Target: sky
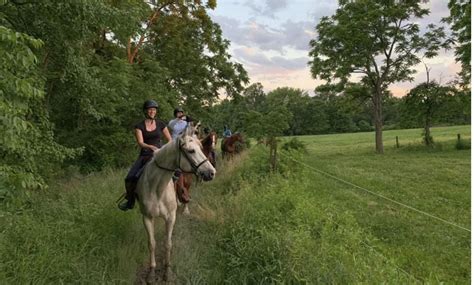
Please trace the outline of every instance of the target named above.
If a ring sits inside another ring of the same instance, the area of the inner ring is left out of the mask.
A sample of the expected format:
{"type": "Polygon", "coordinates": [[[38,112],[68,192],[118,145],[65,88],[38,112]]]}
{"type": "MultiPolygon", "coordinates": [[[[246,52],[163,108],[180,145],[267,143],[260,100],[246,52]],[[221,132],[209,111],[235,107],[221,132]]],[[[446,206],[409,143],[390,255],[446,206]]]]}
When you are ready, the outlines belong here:
{"type": "MultiPolygon", "coordinates": [[[[308,54],[310,49],[309,44],[310,40],[316,38],[315,28],[322,16],[332,16],[337,8],[337,0],[262,0],[258,1],[246,0],[218,0],[216,9],[209,12],[212,20],[220,25],[224,37],[231,42],[229,51],[234,61],[242,64],[249,74],[250,84],[260,82],[263,86],[266,93],[279,87],[289,87],[301,89],[313,96],[315,87],[325,82],[312,78],[308,64],[310,60],[308,54]]],[[[453,80],[456,74],[461,69],[460,64],[455,62],[453,52],[441,50],[437,57],[429,60],[425,60],[430,69],[430,78],[442,83],[453,80]]],[[[418,22],[423,29],[429,23],[439,24],[440,19],[448,15],[447,0],[431,0],[425,5],[431,10],[431,14],[418,22]]],[[[415,67],[417,73],[413,82],[400,82],[393,85],[389,88],[395,96],[400,97],[405,95],[412,88],[426,79],[425,65],[421,64],[415,67]]]]}

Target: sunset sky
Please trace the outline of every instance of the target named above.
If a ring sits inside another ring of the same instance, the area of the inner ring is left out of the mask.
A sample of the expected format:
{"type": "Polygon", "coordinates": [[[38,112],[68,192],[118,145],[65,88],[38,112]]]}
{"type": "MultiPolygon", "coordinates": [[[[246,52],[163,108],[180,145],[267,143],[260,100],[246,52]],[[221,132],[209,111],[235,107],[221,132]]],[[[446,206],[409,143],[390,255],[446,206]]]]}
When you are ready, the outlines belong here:
{"type": "MultiPolygon", "coordinates": [[[[222,0],[217,2],[217,8],[210,12],[212,19],[221,26],[223,36],[231,42],[230,53],[235,61],[241,63],[249,73],[250,83],[261,82],[267,92],[279,87],[290,87],[302,89],[312,95],[315,87],[323,82],[312,79],[307,62],[311,60],[308,55],[309,51],[309,41],[316,37],[315,28],[322,16],[332,16],[337,8],[337,0],[264,0],[260,1],[242,0],[222,0]]],[[[460,69],[460,65],[455,62],[452,51],[447,51],[442,50],[438,57],[425,61],[431,69],[430,78],[445,83],[452,80],[460,69]]],[[[429,23],[439,24],[440,19],[448,15],[447,0],[430,0],[425,6],[431,9],[431,14],[420,21],[420,25],[422,29],[429,23]]],[[[422,82],[426,79],[425,66],[421,64],[415,68],[418,72],[414,82],[400,82],[389,87],[395,96],[403,96],[418,83],[422,82]]]]}

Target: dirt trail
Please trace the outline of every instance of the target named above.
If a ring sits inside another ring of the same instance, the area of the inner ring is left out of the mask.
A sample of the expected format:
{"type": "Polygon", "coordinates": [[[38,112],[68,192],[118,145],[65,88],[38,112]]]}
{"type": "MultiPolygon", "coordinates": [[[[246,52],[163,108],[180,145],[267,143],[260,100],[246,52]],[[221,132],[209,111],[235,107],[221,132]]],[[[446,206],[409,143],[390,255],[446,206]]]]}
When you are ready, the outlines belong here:
{"type": "Polygon", "coordinates": [[[153,284],[154,285],[171,285],[178,284],[179,280],[176,274],[177,268],[177,251],[182,250],[182,247],[189,246],[192,241],[192,225],[200,220],[202,215],[202,209],[196,200],[189,204],[191,215],[183,215],[181,206],[178,208],[177,219],[173,234],[173,244],[171,262],[171,272],[168,277],[167,281],[163,281],[164,270],[164,266],[163,262],[165,254],[164,235],[164,224],[161,219],[157,220],[156,226],[157,230],[155,236],[157,244],[156,251],[156,258],[157,266],[155,269],[154,276],[149,277],[150,270],[147,256],[142,265],[137,269],[136,276],[135,285],[153,284]]]}

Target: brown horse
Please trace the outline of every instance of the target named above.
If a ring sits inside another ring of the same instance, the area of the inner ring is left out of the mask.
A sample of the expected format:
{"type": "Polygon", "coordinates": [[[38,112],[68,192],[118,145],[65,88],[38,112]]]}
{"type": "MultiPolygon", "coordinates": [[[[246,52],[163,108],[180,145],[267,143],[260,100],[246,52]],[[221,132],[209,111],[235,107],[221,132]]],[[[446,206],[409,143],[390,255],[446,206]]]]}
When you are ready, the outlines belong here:
{"type": "Polygon", "coordinates": [[[221,142],[222,157],[223,159],[227,156],[228,159],[233,157],[236,152],[237,154],[236,142],[243,143],[243,138],[241,134],[237,132],[231,136],[223,139],[222,144],[221,142]]]}
{"type": "Polygon", "coordinates": [[[201,140],[201,141],[203,152],[208,159],[215,168],[216,166],[215,147],[217,143],[217,136],[216,132],[212,131],[207,135],[207,136],[202,139],[201,140]]]}
{"type": "MultiPolygon", "coordinates": [[[[194,174],[190,173],[182,173],[179,178],[175,184],[175,188],[179,201],[184,204],[183,209],[183,214],[190,214],[188,204],[191,198],[190,195],[190,190],[192,185],[193,179],[194,174]]],[[[217,136],[215,132],[211,132],[210,134],[201,140],[201,148],[204,154],[208,160],[214,167],[216,166],[215,153],[215,145],[217,141],[217,136]]],[[[195,135],[203,134],[202,133],[200,121],[196,127],[195,135]]]]}

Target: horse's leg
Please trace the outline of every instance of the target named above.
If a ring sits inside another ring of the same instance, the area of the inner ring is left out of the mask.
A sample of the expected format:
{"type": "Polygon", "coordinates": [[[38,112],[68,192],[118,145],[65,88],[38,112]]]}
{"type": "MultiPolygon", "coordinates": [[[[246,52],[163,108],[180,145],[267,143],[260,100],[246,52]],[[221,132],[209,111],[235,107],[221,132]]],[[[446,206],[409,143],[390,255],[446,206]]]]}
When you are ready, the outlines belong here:
{"type": "Polygon", "coordinates": [[[185,205],[184,203],[183,214],[188,216],[189,214],[190,216],[190,211],[188,207],[188,203],[186,203],[185,205]]]}
{"type": "MultiPolygon", "coordinates": [[[[188,201],[190,201],[190,190],[192,185],[193,175],[193,174],[186,173],[185,177],[184,175],[184,180],[183,184],[185,189],[186,189],[186,193],[188,198],[188,201]]],[[[184,204],[183,214],[188,215],[190,214],[189,208],[188,206],[189,202],[184,204]]]]}
{"type": "Polygon", "coordinates": [[[171,260],[172,239],[172,235],[175,223],[176,217],[176,209],[175,209],[170,212],[168,217],[166,220],[166,240],[165,247],[166,251],[165,260],[165,267],[163,279],[166,281],[171,273],[171,269],[170,264],[171,260]]]}
{"type": "Polygon", "coordinates": [[[148,217],[144,215],[143,217],[143,221],[148,237],[148,242],[150,257],[150,263],[151,271],[153,271],[153,273],[156,266],[155,254],[156,242],[154,235],[154,221],[153,217],[148,217]]]}

